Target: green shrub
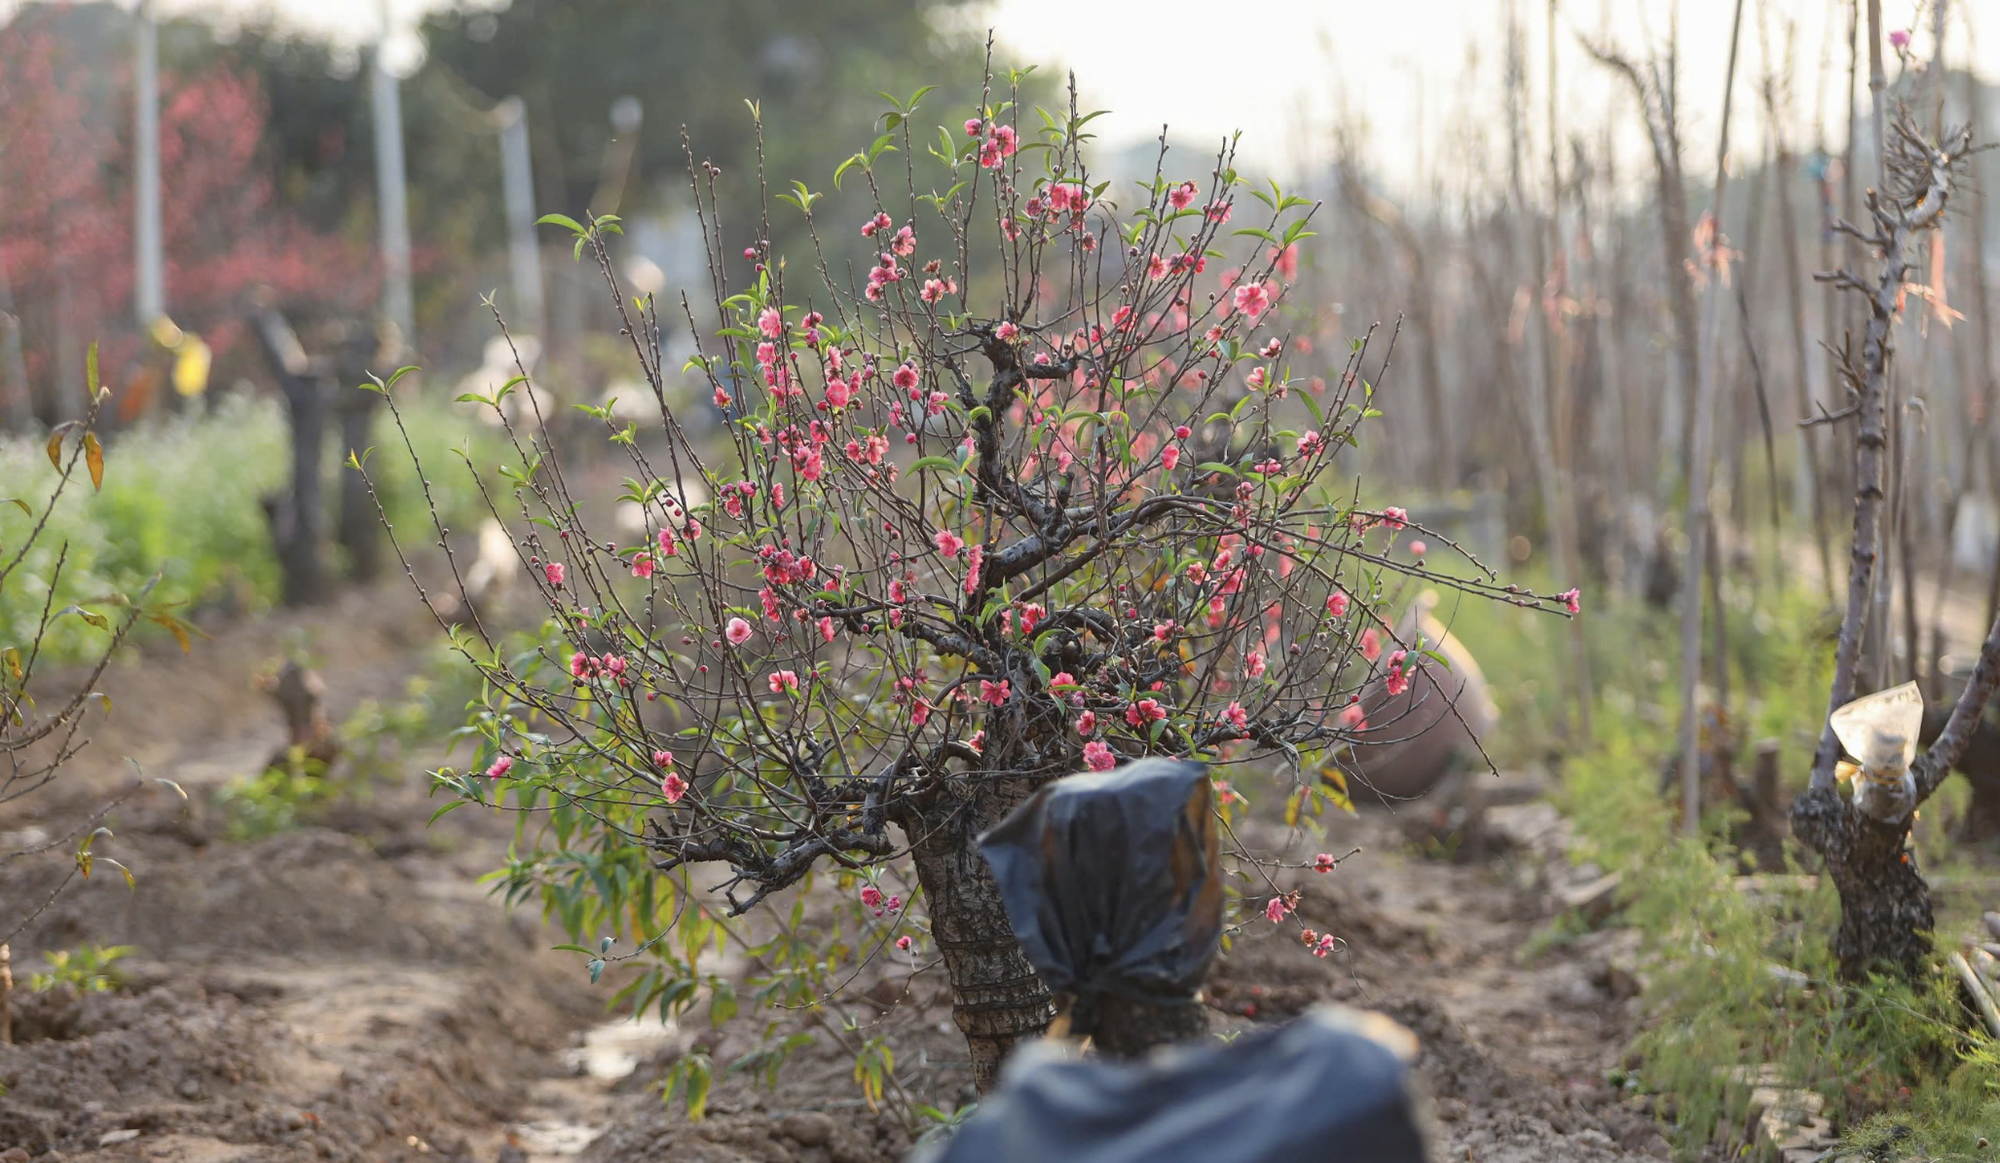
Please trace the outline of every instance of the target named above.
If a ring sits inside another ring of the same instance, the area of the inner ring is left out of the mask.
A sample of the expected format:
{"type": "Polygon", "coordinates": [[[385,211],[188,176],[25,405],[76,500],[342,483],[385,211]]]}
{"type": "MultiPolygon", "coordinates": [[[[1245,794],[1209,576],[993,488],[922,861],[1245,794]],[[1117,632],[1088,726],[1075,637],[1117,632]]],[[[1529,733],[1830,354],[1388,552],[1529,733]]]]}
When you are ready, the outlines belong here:
{"type": "Polygon", "coordinates": [[[135,951],[133,946],[99,946],[85,942],[72,950],[57,950],[44,953],[43,958],[49,969],[30,975],[29,988],[35,992],[46,992],[59,986],[69,985],[81,992],[106,992],[122,984],[122,976],[112,965],[135,951]]]}

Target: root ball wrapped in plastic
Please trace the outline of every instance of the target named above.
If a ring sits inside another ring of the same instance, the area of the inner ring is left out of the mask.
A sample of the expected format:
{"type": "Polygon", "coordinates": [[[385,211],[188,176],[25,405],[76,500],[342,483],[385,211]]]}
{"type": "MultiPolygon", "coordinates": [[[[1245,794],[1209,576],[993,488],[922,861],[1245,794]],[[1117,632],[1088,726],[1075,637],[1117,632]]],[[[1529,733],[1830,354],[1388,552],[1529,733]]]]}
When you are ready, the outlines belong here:
{"type": "Polygon", "coordinates": [[[1223,895],[1211,783],[1204,764],[1159,758],[1138,761],[1108,772],[1073,775],[1044,786],[979,841],[994,870],[1013,930],[1048,987],[1066,1000],[1069,1032],[1089,1036],[1108,1054],[1129,1055],[1206,1032],[1206,1010],[1195,997],[1218,948],[1223,919],[1223,895]]]}

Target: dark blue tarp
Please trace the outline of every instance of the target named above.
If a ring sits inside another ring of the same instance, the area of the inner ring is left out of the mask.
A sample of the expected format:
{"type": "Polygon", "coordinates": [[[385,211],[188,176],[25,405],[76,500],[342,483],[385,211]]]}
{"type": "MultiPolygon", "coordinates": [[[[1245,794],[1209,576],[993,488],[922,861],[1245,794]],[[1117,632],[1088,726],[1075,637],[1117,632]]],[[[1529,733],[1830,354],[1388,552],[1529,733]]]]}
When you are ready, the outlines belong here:
{"type": "Polygon", "coordinates": [[[1206,766],[1188,761],[1150,757],[1105,772],[1071,775],[1044,786],[980,839],[982,851],[993,868],[1013,928],[1032,964],[1053,992],[1077,995],[1086,1009],[1094,995],[1110,993],[1141,1002],[1170,1005],[1194,997],[1218,948],[1223,916],[1223,888],[1216,862],[1217,843],[1212,790],[1206,766]]]}
{"type": "Polygon", "coordinates": [[[1215,1041],[1184,1045],[1139,1062],[1076,1057],[1048,1041],[1021,1046],[1003,1072],[1001,1084],[948,1142],[916,1152],[914,1163],[1426,1163],[1424,1139],[1407,1080],[1405,1052],[1369,1026],[1383,1020],[1324,1005],[1283,1026],[1249,1032],[1226,1044],[1215,1041]]]}

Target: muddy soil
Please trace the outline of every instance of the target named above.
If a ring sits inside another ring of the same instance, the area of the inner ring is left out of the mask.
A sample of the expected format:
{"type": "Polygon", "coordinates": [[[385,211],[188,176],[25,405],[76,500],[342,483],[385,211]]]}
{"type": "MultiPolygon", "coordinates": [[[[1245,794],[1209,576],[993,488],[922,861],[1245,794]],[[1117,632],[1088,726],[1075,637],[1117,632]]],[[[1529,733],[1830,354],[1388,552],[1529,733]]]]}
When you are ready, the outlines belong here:
{"type": "MultiPolygon", "coordinates": [[[[122,989],[99,993],[17,991],[16,1045],[0,1048],[0,1160],[433,1160],[617,1163],[850,1163],[899,1158],[912,1140],[899,1112],[920,1103],[949,1111],[972,1097],[940,970],[911,960],[878,961],[820,1011],[779,1015],[779,1023],[813,1035],[772,1090],[719,1069],[707,1119],[695,1124],[660,1102],[659,1079],[697,1041],[721,1064],[749,1049],[751,1030],[710,1031],[698,1013],[683,1029],[613,1021],[604,1008],[619,978],[591,987],[577,958],[548,950],[563,939],[530,914],[508,915],[476,879],[503,860],[512,821],[465,809],[429,828],[422,769],[441,755],[406,756],[405,774],[310,827],[243,844],[225,840],[210,800],[216,788],[259,765],[280,739],[278,715],[252,683],[289,642],[306,642],[327,682],[336,720],[363,698],[393,698],[424,658],[427,617],[401,587],[351,593],[330,608],[223,629],[187,657],[153,651],[106,677],[116,713],[61,785],[0,815],[0,841],[61,832],[101,796],[132,779],[125,755],[188,788],[190,805],[163,791],[140,794],[106,821],[117,835],[99,848],[137,871],[135,890],[102,872],[55,901],[13,944],[22,985],[45,951],[87,942],[136,945],[122,989]],[[852,1044],[880,1034],[894,1049],[899,1090],[879,1113],[865,1106],[852,1075],[852,1044]]],[[[1633,1004],[1613,991],[1616,933],[1591,934],[1532,958],[1523,953],[1553,914],[1525,852],[1460,864],[1411,855],[1396,822],[1376,813],[1337,822],[1324,847],[1366,849],[1327,876],[1297,873],[1304,923],[1340,936],[1344,946],[1323,961],[1297,945],[1296,931],[1254,921],[1238,933],[1210,983],[1219,1029],[1282,1019],[1321,999],[1383,1010],[1416,1031],[1424,1045],[1418,1068],[1436,1118],[1439,1160],[1562,1163],[1666,1157],[1651,1115],[1604,1081],[1634,1029],[1633,1004]]],[[[20,860],[0,864],[0,901],[39,903],[58,868],[20,860]]]]}

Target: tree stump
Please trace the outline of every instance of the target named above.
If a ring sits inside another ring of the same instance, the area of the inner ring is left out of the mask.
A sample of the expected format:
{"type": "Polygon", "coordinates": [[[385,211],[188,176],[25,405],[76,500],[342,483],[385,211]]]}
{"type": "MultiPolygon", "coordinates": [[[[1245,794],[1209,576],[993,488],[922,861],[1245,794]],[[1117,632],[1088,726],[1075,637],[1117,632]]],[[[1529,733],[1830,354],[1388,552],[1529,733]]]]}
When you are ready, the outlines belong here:
{"type": "Polygon", "coordinates": [[[311,605],[326,599],[328,588],[320,547],[322,532],[321,460],[325,429],[325,401],[321,378],[288,321],[275,309],[256,312],[252,328],[278,380],[289,423],[293,460],[291,490],[262,499],[282,572],[282,601],[289,606],[311,605]]]}
{"type": "MultiPolygon", "coordinates": [[[[2000,728],[1996,728],[1990,718],[1983,717],[1976,726],[1965,749],[1953,767],[1967,779],[1973,793],[1966,814],[1955,830],[1957,840],[1976,843],[2000,838],[2000,728]]],[[[1942,733],[1951,711],[1950,703],[1940,703],[1927,710],[1919,740],[1921,746],[1929,747],[1942,733]]]]}
{"type": "Polygon", "coordinates": [[[325,686],[320,676],[296,661],[288,661],[278,675],[260,683],[261,688],[277,703],[286,720],[287,743],[275,751],[264,768],[291,769],[295,763],[306,773],[324,775],[339,757],[342,749],[324,706],[325,686]]]}
{"type": "MultiPolygon", "coordinates": [[[[335,410],[340,422],[340,445],[342,461],[350,453],[358,457],[369,447],[373,422],[385,397],[380,393],[358,389],[372,373],[386,378],[403,359],[402,344],[392,323],[372,328],[349,322],[338,329],[334,367],[335,410]]],[[[372,581],[380,575],[383,563],[381,518],[364,478],[357,471],[342,471],[336,539],[348,554],[351,574],[358,581],[372,581]]]]}

